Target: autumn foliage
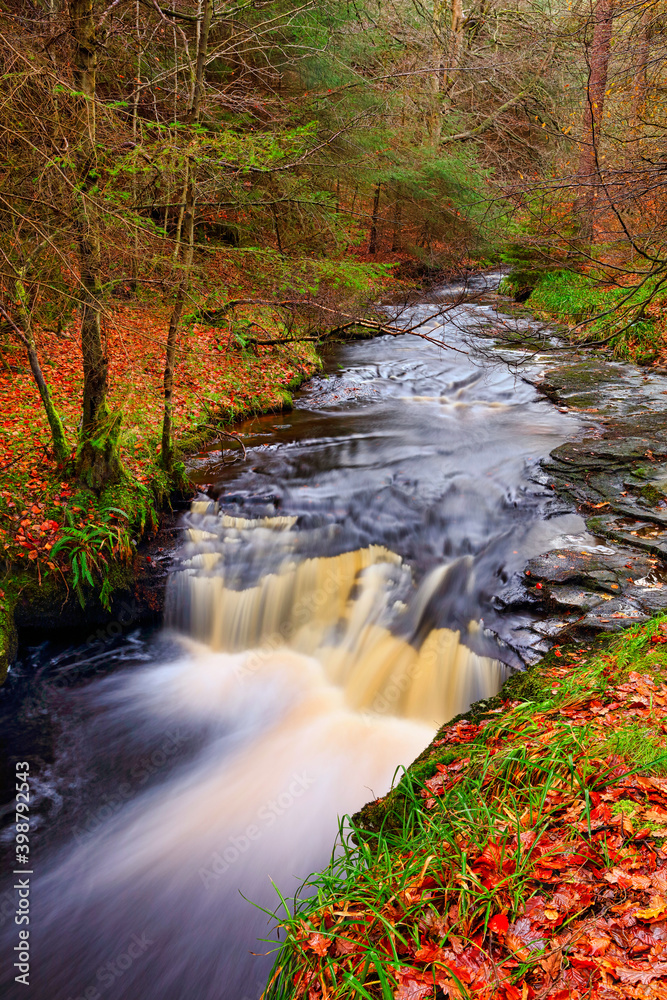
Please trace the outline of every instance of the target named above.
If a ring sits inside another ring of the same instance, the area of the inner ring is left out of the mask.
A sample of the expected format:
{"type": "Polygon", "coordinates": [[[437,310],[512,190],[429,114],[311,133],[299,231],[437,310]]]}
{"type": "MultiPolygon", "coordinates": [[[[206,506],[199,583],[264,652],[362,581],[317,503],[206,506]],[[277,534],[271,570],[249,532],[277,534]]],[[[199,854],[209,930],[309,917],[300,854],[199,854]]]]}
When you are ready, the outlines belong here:
{"type": "Polygon", "coordinates": [[[588,658],[554,657],[537,671],[542,687],[537,700],[502,699],[484,714],[444,726],[431,746],[428,764],[417,764],[385,801],[367,808],[361,816],[383,815],[379,834],[358,827],[356,849],[350,842],[330,871],[312,882],[318,894],[297,908],[267,996],[316,999],[358,996],[415,1000],[444,997],[495,1000],[664,998],[667,985],[667,728],[664,723],[667,689],[663,679],[667,625],[663,620],[633,631],[609,652],[588,658]],[[629,648],[641,671],[629,669],[629,648]]]}

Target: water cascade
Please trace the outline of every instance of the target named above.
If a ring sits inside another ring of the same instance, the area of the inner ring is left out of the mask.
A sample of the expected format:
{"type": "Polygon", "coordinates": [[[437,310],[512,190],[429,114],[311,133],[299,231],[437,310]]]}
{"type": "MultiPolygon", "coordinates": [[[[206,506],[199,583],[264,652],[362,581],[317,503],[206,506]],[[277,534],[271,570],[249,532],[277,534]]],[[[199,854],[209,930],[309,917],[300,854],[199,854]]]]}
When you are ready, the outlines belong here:
{"type": "MultiPolygon", "coordinates": [[[[528,556],[583,528],[574,514],[548,508],[552,498],[533,477],[536,460],[565,438],[569,422],[502,365],[406,338],[387,338],[341,348],[324,376],[303,390],[293,414],[260,418],[247,429],[248,461],[227,466],[214,450],[193,462],[193,474],[207,490],[184,517],[182,539],[169,581],[165,630],[132,634],[108,644],[31,651],[13,673],[3,695],[3,725],[25,749],[35,769],[31,946],[35,954],[30,994],[37,1000],[258,1000],[271,964],[271,921],[266,912],[280,903],[273,883],[289,898],[308,874],[328,863],[340,818],[382,794],[429,742],[438,725],[497,690],[508,670],[516,665],[529,615],[505,618],[491,600],[501,584],[520,572],[528,556]]],[[[15,935],[11,885],[0,890],[0,942],[10,955],[15,935]]],[[[485,319],[487,305],[462,306],[446,336],[453,341],[466,321],[485,319]]],[[[8,966],[0,974],[0,995],[22,996],[8,966]]]]}

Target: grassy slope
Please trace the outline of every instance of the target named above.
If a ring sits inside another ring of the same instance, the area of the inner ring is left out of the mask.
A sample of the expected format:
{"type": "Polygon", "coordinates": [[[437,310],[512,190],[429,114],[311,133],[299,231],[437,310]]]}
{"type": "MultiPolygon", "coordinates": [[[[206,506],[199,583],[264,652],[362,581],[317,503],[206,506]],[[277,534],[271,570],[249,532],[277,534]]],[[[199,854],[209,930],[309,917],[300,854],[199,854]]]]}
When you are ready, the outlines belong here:
{"type": "Polygon", "coordinates": [[[664,360],[667,350],[667,311],[663,294],[659,295],[642,310],[640,305],[647,295],[648,288],[644,285],[637,291],[604,283],[591,275],[564,270],[541,274],[522,274],[518,271],[510,274],[501,285],[501,290],[513,295],[527,279],[530,285],[537,281],[526,303],[530,313],[558,321],[571,330],[574,341],[602,339],[615,335],[609,348],[617,358],[644,364],[664,360]]]}
{"type": "Polygon", "coordinates": [[[316,893],[284,921],[285,944],[278,957],[267,998],[384,998],[471,997],[487,1000],[582,997],[598,1000],[664,997],[667,966],[667,756],[664,718],[667,705],[667,616],[663,616],[585,651],[556,651],[525,674],[514,677],[497,697],[444,727],[428,749],[387,797],[365,808],[344,836],[344,849],[329,870],[311,879],[307,890],[316,893]]]}

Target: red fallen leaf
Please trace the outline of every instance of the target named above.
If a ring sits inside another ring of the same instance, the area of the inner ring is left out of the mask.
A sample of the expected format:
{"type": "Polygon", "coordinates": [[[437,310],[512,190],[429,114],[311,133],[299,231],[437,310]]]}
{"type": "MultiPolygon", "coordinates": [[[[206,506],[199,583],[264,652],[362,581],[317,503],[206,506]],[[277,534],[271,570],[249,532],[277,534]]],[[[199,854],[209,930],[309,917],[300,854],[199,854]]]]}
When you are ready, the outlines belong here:
{"type": "Polygon", "coordinates": [[[591,969],[599,968],[599,964],[595,959],[577,954],[570,954],[568,957],[570,964],[578,968],[591,969]]]}
{"type": "Polygon", "coordinates": [[[488,922],[488,929],[494,933],[504,935],[509,928],[509,922],[505,913],[494,915],[488,922]]]}
{"type": "Polygon", "coordinates": [[[552,883],[559,881],[560,877],[557,872],[549,868],[545,868],[537,865],[534,871],[534,877],[541,882],[552,883]]]}
{"type": "Polygon", "coordinates": [[[432,943],[427,943],[414,953],[414,957],[416,961],[432,963],[443,959],[445,952],[440,946],[432,943]]]}
{"type": "Polygon", "coordinates": [[[479,962],[472,957],[475,953],[470,949],[460,955],[460,962],[467,961],[467,967],[454,963],[450,960],[440,965],[436,965],[434,969],[436,984],[441,987],[447,995],[458,998],[461,996],[456,981],[467,984],[471,983],[475,975],[479,970],[479,962]]]}
{"type": "Polygon", "coordinates": [[[333,942],[332,938],[319,933],[312,933],[308,938],[306,942],[306,947],[310,948],[311,950],[322,957],[326,955],[333,942]]]}
{"type": "Polygon", "coordinates": [[[641,875],[633,875],[620,868],[616,867],[609,872],[605,872],[603,876],[605,880],[611,884],[615,884],[622,888],[626,889],[630,888],[635,889],[646,889],[650,887],[651,881],[648,877],[641,875]]]}
{"type": "Polygon", "coordinates": [[[507,947],[523,960],[528,960],[533,952],[543,950],[545,942],[545,933],[539,928],[534,926],[530,918],[523,916],[517,919],[509,928],[505,940],[507,947]]]}
{"type": "Polygon", "coordinates": [[[399,969],[397,975],[398,987],[394,994],[394,1000],[424,1000],[424,998],[433,996],[434,987],[432,975],[427,978],[424,974],[418,972],[412,969],[399,969]]]}
{"type": "Polygon", "coordinates": [[[591,954],[594,956],[600,955],[605,953],[611,943],[611,938],[604,936],[595,936],[591,935],[589,939],[591,954]]]}
{"type": "Polygon", "coordinates": [[[357,950],[360,946],[359,942],[351,938],[341,937],[336,937],[335,942],[335,954],[338,956],[342,956],[351,954],[357,950]]]}
{"type": "Polygon", "coordinates": [[[667,962],[654,962],[649,965],[645,965],[637,967],[618,967],[611,964],[608,970],[611,975],[623,982],[629,984],[641,983],[645,985],[656,979],[661,979],[667,976],[667,962]]]}

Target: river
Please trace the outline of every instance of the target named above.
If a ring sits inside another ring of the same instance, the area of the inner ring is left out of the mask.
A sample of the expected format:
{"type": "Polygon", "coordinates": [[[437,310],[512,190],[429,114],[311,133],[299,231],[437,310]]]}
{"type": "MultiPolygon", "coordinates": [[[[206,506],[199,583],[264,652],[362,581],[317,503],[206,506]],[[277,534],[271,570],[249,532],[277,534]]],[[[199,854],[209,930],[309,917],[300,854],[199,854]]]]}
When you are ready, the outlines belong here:
{"type": "MultiPolygon", "coordinates": [[[[430,741],[438,725],[499,688],[508,671],[536,653],[530,612],[505,614],[494,599],[533,555],[560,545],[586,543],[583,521],[556,503],[539,470],[539,460],[577,431],[577,421],[548,403],[475,333],[476,324],[494,319],[493,303],[475,296],[422,328],[464,354],[407,335],[361,341],[328,350],[324,370],[298,393],[293,412],[254,419],[240,428],[248,455],[212,449],[192,460],[192,475],[203,491],[183,520],[181,542],[170,578],[164,629],[135,631],[106,645],[24,647],[0,696],[3,736],[12,758],[31,761],[34,821],[31,896],[31,996],[39,1000],[126,998],[151,1000],[258,1000],[270,967],[270,918],[281,893],[288,898],[309,873],[327,864],[341,817],[388,790],[398,767],[409,764],[430,741]]],[[[6,959],[16,941],[12,882],[1,893],[2,996],[24,996],[6,959]]],[[[410,314],[422,319],[434,305],[422,302],[410,314]]]]}

